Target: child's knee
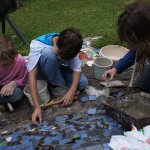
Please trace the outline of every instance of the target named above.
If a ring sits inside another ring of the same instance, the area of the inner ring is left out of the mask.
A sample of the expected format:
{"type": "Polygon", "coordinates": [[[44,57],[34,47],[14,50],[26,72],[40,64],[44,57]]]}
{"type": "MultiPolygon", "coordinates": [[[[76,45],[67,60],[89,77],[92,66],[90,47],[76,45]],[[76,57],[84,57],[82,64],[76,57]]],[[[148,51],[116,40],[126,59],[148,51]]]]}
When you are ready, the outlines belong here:
{"type": "Polygon", "coordinates": [[[49,64],[50,63],[51,64],[56,62],[57,60],[57,58],[53,50],[51,50],[46,48],[44,49],[43,50],[41,54],[40,59],[40,61],[39,59],[40,64],[45,65],[45,64],[49,64]]]}
{"type": "Polygon", "coordinates": [[[88,83],[88,81],[87,76],[86,78],[83,74],[82,76],[78,86],[78,90],[83,90],[87,87],[88,83]]]}
{"type": "Polygon", "coordinates": [[[23,91],[19,88],[16,88],[13,94],[11,100],[12,98],[12,102],[16,102],[22,99],[23,95],[23,91]]]}

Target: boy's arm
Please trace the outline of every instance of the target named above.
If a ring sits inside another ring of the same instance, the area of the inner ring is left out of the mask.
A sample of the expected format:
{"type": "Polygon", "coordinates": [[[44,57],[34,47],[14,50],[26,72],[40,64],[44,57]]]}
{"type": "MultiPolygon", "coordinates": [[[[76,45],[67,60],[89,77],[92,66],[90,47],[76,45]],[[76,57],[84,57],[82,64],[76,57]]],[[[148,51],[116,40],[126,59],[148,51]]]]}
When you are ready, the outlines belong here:
{"type": "Polygon", "coordinates": [[[78,84],[80,79],[81,72],[78,72],[74,71],[72,77],[73,78],[71,87],[70,87],[69,91],[73,91],[75,93],[77,89],[78,84]]]}
{"type": "Polygon", "coordinates": [[[35,109],[36,108],[40,107],[38,101],[37,83],[36,78],[38,68],[37,64],[29,73],[29,86],[31,94],[33,101],[35,109]]]}
{"type": "Polygon", "coordinates": [[[37,83],[36,76],[37,76],[38,66],[36,65],[29,73],[29,86],[31,94],[32,99],[34,104],[34,111],[32,115],[32,119],[33,123],[37,123],[36,120],[38,117],[39,119],[39,121],[42,122],[41,108],[40,107],[38,99],[37,83]]]}
{"type": "Polygon", "coordinates": [[[74,98],[77,88],[80,78],[81,72],[74,71],[72,76],[73,80],[72,78],[72,84],[69,90],[63,98],[64,100],[63,104],[64,106],[68,105],[72,103],[75,97],[74,98]]]}

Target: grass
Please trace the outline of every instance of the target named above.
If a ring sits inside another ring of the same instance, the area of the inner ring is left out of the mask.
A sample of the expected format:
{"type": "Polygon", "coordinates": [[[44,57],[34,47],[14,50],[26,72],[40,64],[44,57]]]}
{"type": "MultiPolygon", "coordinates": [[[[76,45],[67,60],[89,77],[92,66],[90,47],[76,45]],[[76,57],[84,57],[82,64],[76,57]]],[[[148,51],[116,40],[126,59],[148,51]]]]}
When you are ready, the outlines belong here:
{"type": "MultiPolygon", "coordinates": [[[[100,48],[105,45],[112,44],[116,44],[118,43],[116,31],[116,22],[119,15],[123,10],[124,6],[134,1],[132,0],[92,0],[53,0],[24,0],[24,5],[16,11],[10,14],[17,25],[23,33],[29,42],[37,36],[51,32],[59,32],[69,27],[74,27],[79,29],[84,37],[93,36],[103,36],[103,38],[93,43],[94,47],[100,48]]],[[[26,55],[29,53],[29,49],[24,45],[20,42],[19,38],[14,36],[15,34],[11,27],[7,23],[6,28],[6,35],[11,36],[16,45],[17,48],[22,55],[26,55]]],[[[1,31],[1,26],[0,29],[1,31]]]]}

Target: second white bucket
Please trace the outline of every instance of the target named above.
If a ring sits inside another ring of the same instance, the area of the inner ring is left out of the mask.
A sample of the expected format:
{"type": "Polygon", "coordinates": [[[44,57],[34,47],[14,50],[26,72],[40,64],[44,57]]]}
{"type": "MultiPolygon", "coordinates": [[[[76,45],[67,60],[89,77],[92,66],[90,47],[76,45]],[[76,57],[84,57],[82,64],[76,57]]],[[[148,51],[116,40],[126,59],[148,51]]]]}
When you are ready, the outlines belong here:
{"type": "MultiPolygon", "coordinates": [[[[38,93],[39,103],[41,107],[45,105],[50,99],[50,94],[49,94],[46,81],[42,80],[37,80],[37,85],[38,93]]],[[[31,105],[34,106],[32,98],[30,93],[29,86],[30,85],[26,85],[24,89],[24,93],[27,97],[28,98],[31,105]]]]}
{"type": "Polygon", "coordinates": [[[95,60],[93,64],[94,74],[96,79],[101,80],[102,80],[102,75],[106,70],[111,69],[112,65],[113,65],[113,61],[110,59],[103,57],[99,57],[96,59],[95,60]]]}

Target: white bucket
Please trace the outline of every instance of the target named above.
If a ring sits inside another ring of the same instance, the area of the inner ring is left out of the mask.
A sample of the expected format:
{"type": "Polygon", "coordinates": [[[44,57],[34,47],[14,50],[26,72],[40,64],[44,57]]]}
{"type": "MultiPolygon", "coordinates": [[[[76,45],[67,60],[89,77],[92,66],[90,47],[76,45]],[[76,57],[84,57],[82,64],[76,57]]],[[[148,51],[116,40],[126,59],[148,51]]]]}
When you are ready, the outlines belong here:
{"type": "MultiPolygon", "coordinates": [[[[41,107],[45,105],[50,99],[50,95],[48,91],[47,84],[45,81],[41,80],[37,80],[37,84],[38,94],[39,103],[41,107]]],[[[29,86],[30,85],[26,85],[23,91],[24,91],[24,93],[27,97],[31,105],[34,106],[32,98],[30,93],[29,86]]]]}
{"type": "Polygon", "coordinates": [[[102,47],[99,52],[99,55],[103,57],[108,58],[112,60],[113,60],[114,65],[113,63],[114,66],[119,60],[120,59],[129,51],[128,49],[122,46],[116,45],[109,45],[102,47]]]}
{"type": "Polygon", "coordinates": [[[113,61],[110,59],[103,57],[98,57],[98,58],[94,60],[93,66],[95,78],[99,80],[102,80],[102,75],[106,70],[111,69],[112,65],[113,65],[113,61]]]}

